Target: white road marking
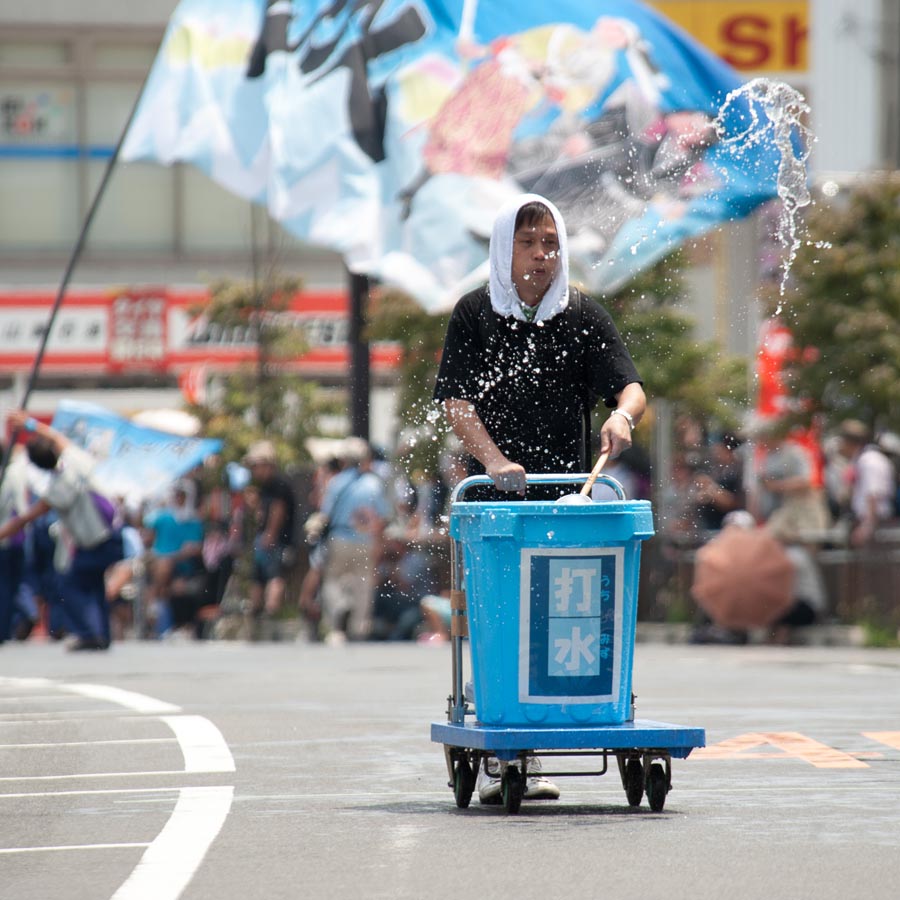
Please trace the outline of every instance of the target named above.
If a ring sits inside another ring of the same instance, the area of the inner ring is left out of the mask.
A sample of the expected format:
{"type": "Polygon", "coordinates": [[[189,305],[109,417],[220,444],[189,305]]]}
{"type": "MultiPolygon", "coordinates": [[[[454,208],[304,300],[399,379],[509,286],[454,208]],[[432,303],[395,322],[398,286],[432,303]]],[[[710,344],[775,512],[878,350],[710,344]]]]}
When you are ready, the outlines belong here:
{"type": "Polygon", "coordinates": [[[66,790],[13,793],[0,793],[0,801],[8,799],[38,799],[68,796],[127,794],[170,793],[177,793],[182,788],[173,786],[167,787],[131,788],[66,790]]]}
{"type": "Polygon", "coordinates": [[[90,741],[69,741],[34,743],[22,743],[0,744],[0,750],[33,749],[53,749],[61,747],[93,746],[104,745],[128,745],[162,743],[173,743],[177,738],[162,737],[162,738],[126,739],[119,740],[115,739],[90,741]]]}
{"type": "Polygon", "coordinates": [[[93,708],[91,709],[79,709],[69,712],[62,711],[54,713],[50,712],[18,713],[0,713],[0,726],[14,726],[20,724],[48,724],[52,725],[61,722],[85,720],[96,718],[110,719],[124,721],[137,718],[146,719],[146,714],[129,714],[111,717],[108,708],[93,708]]]}
{"type": "Polygon", "coordinates": [[[199,716],[162,716],[162,720],[172,729],[181,748],[185,762],[185,772],[199,773],[222,772],[235,772],[235,764],[231,753],[221,733],[215,725],[207,719],[199,716]]]}
{"type": "Polygon", "coordinates": [[[47,687],[54,684],[50,679],[42,677],[8,677],[0,676],[0,687],[11,687],[17,690],[41,687],[47,687]]]}
{"type": "Polygon", "coordinates": [[[56,694],[56,695],[44,694],[46,695],[37,695],[0,697],[0,704],[14,704],[33,703],[37,702],[44,703],[66,703],[70,702],[70,698],[56,694]]]}
{"type": "MultiPolygon", "coordinates": [[[[138,777],[183,775],[188,770],[180,769],[178,770],[160,770],[138,771],[79,773],[71,773],[59,775],[27,776],[8,776],[0,777],[0,783],[26,781],[56,781],[104,778],[138,777]]],[[[218,769],[213,769],[217,772],[224,770],[218,769]]],[[[195,773],[200,770],[193,770],[195,773]]]]}
{"type": "Polygon", "coordinates": [[[34,853],[43,852],[96,850],[101,849],[129,849],[145,847],[149,846],[147,842],[137,843],[97,844],[75,845],[42,846],[32,847],[0,848],[0,854],[7,855],[26,853],[34,853]]]}
{"type": "Polygon", "coordinates": [[[180,707],[142,694],[110,686],[93,684],[60,684],[61,689],[94,699],[101,699],[123,706],[137,712],[161,715],[181,712],[180,707]]]}
{"type": "MultiPolygon", "coordinates": [[[[141,861],[114,895],[112,900],[176,900],[186,888],[220,830],[230,810],[234,792],[233,786],[179,788],[174,810],[163,829],[151,843],[72,845],[45,847],[0,848],[0,853],[9,854],[121,848],[146,848],[141,861]]],[[[53,687],[83,697],[115,703],[139,714],[159,717],[172,731],[184,757],[185,769],[174,771],[82,773],[39,776],[0,777],[0,782],[25,781],[49,782],[72,779],[158,776],[234,772],[235,764],[229,748],[218,728],[204,717],[180,715],[181,707],[141,694],[105,685],[87,684],[59,684],[46,679],[0,678],[0,687],[12,687],[17,690],[53,687]]],[[[119,789],[3,794],[0,799],[108,793],[164,792],[173,788],[119,789]]],[[[0,714],[0,726],[20,723],[39,724],[70,718],[65,714],[0,714]]],[[[172,741],[160,739],[8,745],[5,749],[71,746],[99,743],[118,743],[127,744],[172,741]]],[[[72,716],[85,719],[100,711],[88,710],[72,716]]],[[[25,698],[37,703],[39,697],[25,698]]]]}
{"type": "Polygon", "coordinates": [[[205,788],[187,788],[182,791],[172,815],[162,830],[145,852],[139,864],[113,896],[112,900],[176,900],[187,886],[225,821],[231,806],[234,788],[230,786],[205,788]]]}

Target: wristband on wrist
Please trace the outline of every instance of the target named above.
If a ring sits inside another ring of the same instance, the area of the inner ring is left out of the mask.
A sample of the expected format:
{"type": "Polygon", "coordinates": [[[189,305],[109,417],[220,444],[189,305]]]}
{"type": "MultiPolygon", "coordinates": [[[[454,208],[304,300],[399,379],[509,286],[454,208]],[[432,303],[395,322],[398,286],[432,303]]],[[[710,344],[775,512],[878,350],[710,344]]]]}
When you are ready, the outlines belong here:
{"type": "Polygon", "coordinates": [[[623,417],[627,422],[631,431],[633,431],[635,427],[635,423],[633,418],[631,414],[624,409],[620,408],[616,408],[612,410],[611,415],[617,414],[623,417]]]}
{"type": "Polygon", "coordinates": [[[37,420],[32,417],[28,417],[23,424],[23,429],[28,432],[36,432],[38,425],[37,420]]]}

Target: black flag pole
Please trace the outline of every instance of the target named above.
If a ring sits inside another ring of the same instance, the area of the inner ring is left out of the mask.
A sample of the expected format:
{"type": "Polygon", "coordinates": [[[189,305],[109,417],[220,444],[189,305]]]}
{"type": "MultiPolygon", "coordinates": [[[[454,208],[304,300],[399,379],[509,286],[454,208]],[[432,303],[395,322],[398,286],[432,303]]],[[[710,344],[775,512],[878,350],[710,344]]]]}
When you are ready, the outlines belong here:
{"type": "Polygon", "coordinates": [[[369,285],[369,277],[349,272],[350,296],[348,344],[350,360],[350,393],[351,433],[368,441],[370,435],[369,412],[370,378],[370,366],[369,345],[365,334],[369,285]]]}
{"type": "MultiPolygon", "coordinates": [[[[35,356],[31,368],[24,393],[19,404],[20,409],[27,409],[29,400],[34,390],[56,318],[62,305],[73,274],[82,254],[90,229],[119,158],[121,150],[143,96],[147,81],[146,77],[138,93],[112,154],[109,159],[82,224],[76,241],[69,258],[35,356]]],[[[11,434],[9,442],[4,446],[2,462],[0,466],[0,488],[2,486],[18,433],[11,434]]]]}

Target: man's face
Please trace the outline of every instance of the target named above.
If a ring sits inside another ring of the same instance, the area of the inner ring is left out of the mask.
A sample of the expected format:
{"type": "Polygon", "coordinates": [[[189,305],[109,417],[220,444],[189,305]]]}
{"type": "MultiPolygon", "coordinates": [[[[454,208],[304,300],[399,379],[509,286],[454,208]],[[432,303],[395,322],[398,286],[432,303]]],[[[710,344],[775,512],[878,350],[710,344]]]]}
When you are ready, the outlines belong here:
{"type": "Polygon", "coordinates": [[[548,289],[557,271],[559,259],[559,240],[554,220],[550,215],[533,224],[524,224],[514,233],[511,272],[511,278],[521,300],[529,305],[535,305],[541,300],[548,289]]]}

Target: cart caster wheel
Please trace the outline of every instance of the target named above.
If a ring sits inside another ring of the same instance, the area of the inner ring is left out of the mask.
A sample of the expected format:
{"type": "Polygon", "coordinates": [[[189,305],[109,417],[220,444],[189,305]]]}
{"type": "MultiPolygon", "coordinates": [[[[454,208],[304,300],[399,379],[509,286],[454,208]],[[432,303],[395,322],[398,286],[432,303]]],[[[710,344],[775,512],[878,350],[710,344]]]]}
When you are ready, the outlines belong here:
{"type": "Polygon", "coordinates": [[[519,811],[525,791],[525,779],[517,767],[511,765],[506,768],[501,781],[501,792],[503,805],[508,813],[514,814],[519,811]]]}
{"type": "Polygon", "coordinates": [[[462,757],[456,764],[454,768],[453,789],[456,805],[463,810],[469,806],[475,786],[476,778],[469,761],[466,757],[462,757]]]}
{"type": "Polygon", "coordinates": [[[664,766],[660,763],[652,763],[650,767],[647,786],[648,803],[652,811],[659,812],[663,810],[667,794],[669,788],[664,766]]]}
{"type": "Polygon", "coordinates": [[[629,759],[625,765],[625,790],[627,800],[630,806],[635,807],[640,806],[644,793],[644,773],[642,764],[639,759],[629,759]]]}

